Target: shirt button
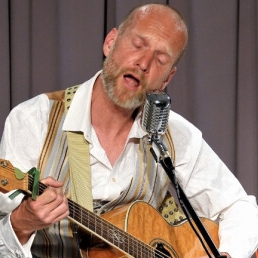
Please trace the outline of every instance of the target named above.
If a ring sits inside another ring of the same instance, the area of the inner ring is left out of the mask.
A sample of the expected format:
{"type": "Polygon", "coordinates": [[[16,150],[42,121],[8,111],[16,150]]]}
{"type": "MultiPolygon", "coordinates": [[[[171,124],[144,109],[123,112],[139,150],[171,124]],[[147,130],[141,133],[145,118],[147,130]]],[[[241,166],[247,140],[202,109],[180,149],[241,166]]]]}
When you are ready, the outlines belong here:
{"type": "Polygon", "coordinates": [[[15,252],[15,254],[17,258],[21,258],[22,256],[22,254],[20,250],[16,249],[15,252]]]}
{"type": "Polygon", "coordinates": [[[116,180],[113,176],[112,181],[112,182],[116,182],[116,180]]]}

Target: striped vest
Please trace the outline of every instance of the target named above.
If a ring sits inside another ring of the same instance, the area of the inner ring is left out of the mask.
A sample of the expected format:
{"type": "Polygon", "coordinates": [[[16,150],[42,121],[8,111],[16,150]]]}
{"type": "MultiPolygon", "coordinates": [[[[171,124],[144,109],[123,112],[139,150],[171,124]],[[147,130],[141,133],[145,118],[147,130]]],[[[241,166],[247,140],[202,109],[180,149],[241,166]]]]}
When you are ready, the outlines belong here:
{"type": "MultiPolygon", "coordinates": [[[[68,153],[67,133],[61,130],[65,116],[65,90],[47,94],[50,100],[51,108],[48,129],[38,164],[41,179],[46,177],[51,176],[57,180],[64,182],[63,190],[70,199],[71,179],[69,166],[68,153]]],[[[136,200],[142,200],[150,204],[157,209],[159,208],[166,195],[166,190],[169,183],[169,179],[160,164],[155,162],[149,149],[150,149],[147,138],[139,139],[139,155],[138,155],[136,176],[132,178],[130,185],[124,190],[118,198],[103,205],[97,212],[100,214],[132,202],[136,200]]],[[[72,222],[67,219],[65,219],[48,228],[37,232],[32,248],[33,257],[48,258],[61,258],[80,257],[78,246],[76,239],[73,235],[73,230],[74,226],[72,222]]],[[[167,132],[163,137],[162,141],[166,145],[171,156],[174,157],[174,151],[172,138],[168,129],[167,132]]],[[[76,86],[68,89],[70,91],[76,91],[76,86]]]]}

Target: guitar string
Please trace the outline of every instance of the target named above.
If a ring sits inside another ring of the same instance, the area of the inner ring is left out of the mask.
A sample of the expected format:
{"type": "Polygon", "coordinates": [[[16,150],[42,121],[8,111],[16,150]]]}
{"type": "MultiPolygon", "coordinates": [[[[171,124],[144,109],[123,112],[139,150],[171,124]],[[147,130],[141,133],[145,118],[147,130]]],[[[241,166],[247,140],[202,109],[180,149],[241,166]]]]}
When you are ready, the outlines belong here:
{"type": "MultiPolygon", "coordinates": [[[[68,203],[70,208],[73,213],[74,219],[76,215],[81,220],[81,224],[87,227],[91,230],[100,231],[104,236],[104,233],[108,233],[108,229],[112,229],[116,231],[113,232],[119,232],[119,235],[121,235],[128,239],[129,239],[128,244],[126,247],[129,254],[133,254],[134,250],[141,253],[143,256],[148,258],[151,257],[150,254],[153,254],[155,258],[163,258],[170,257],[165,254],[161,252],[161,251],[150,246],[141,241],[107,221],[95,214],[87,210],[81,206],[69,199],[68,198],[68,203]],[[87,213],[87,216],[83,216],[83,213],[87,213]],[[97,225],[101,225],[100,227],[97,225]],[[88,215],[88,220],[87,218],[88,215]]],[[[48,187],[39,181],[38,194],[40,194],[48,187]]],[[[29,183],[32,185],[34,181],[33,177],[29,175],[29,183]]],[[[123,250],[120,245],[115,243],[113,238],[113,244],[119,248],[123,250]]],[[[108,240],[109,241],[112,243],[112,241],[108,240]]]]}
{"type": "MultiPolygon", "coordinates": [[[[90,219],[88,218],[85,222],[85,217],[83,217],[81,221],[84,226],[85,226],[86,224],[89,229],[95,229],[96,232],[99,232],[101,236],[105,235],[100,233],[104,231],[105,233],[109,233],[109,229],[113,229],[121,235],[126,236],[124,237],[128,236],[129,240],[131,240],[132,244],[128,241],[123,243],[124,249],[121,250],[128,250],[129,254],[133,254],[135,249],[134,249],[135,247],[138,252],[141,246],[141,250],[140,253],[144,253],[145,251],[146,255],[143,257],[150,257],[150,254],[155,252],[153,248],[143,243],[126,232],[122,230],[114,225],[104,220],[100,217],[88,211],[88,217],[91,217],[90,219]],[[134,246],[133,250],[130,250],[130,246],[134,246]],[[99,228],[98,225],[102,225],[99,228]]],[[[82,209],[84,208],[79,206],[75,203],[70,202],[75,206],[75,209],[82,209]]],[[[108,239],[106,239],[118,247],[122,248],[121,247],[118,243],[117,245],[113,238],[113,242],[108,239]]],[[[163,253],[162,256],[154,256],[157,257],[165,257],[163,253]]],[[[115,240],[119,240],[119,238],[115,240]]]]}

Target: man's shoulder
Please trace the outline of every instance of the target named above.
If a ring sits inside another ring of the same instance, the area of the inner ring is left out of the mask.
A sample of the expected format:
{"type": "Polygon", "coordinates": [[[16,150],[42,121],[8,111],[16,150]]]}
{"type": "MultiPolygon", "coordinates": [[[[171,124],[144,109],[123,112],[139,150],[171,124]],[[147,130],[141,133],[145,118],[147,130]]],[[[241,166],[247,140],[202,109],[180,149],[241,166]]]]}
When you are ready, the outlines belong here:
{"type": "Polygon", "coordinates": [[[171,131],[178,135],[180,135],[186,137],[202,138],[202,133],[199,128],[198,128],[191,122],[179,114],[171,110],[169,118],[168,125],[170,127],[171,131]]]}

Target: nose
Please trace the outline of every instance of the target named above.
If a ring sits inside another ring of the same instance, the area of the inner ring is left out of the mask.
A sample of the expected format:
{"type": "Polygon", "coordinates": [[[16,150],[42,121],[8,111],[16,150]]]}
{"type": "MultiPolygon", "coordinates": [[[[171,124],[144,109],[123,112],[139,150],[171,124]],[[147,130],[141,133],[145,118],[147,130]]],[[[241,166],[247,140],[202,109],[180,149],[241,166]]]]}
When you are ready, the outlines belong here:
{"type": "Polygon", "coordinates": [[[148,52],[144,52],[137,60],[136,64],[141,70],[142,71],[145,73],[147,73],[149,70],[154,57],[153,53],[148,52]]]}

